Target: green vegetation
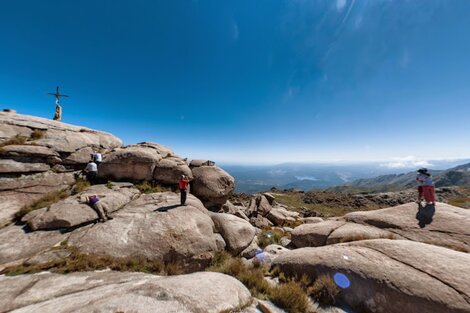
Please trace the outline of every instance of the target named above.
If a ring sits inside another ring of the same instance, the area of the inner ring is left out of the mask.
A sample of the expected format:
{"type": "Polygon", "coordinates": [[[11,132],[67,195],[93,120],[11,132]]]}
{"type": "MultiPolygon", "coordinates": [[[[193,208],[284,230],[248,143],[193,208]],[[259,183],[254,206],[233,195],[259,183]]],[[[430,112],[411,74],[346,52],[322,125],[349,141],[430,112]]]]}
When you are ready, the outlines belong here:
{"type": "Polygon", "coordinates": [[[163,192],[172,191],[168,188],[164,187],[160,185],[153,186],[147,181],[145,181],[143,182],[134,186],[142,193],[147,194],[161,192],[163,192]]]}
{"type": "Polygon", "coordinates": [[[91,186],[90,182],[83,178],[78,178],[72,188],[71,193],[73,195],[80,193],[87,189],[87,188],[91,186]]]}
{"type": "Polygon", "coordinates": [[[53,204],[63,199],[64,199],[70,195],[69,191],[66,189],[61,189],[63,190],[54,191],[46,194],[32,204],[24,207],[20,209],[21,210],[15,213],[14,220],[16,221],[20,221],[22,217],[30,212],[41,208],[48,207],[53,204]]]}

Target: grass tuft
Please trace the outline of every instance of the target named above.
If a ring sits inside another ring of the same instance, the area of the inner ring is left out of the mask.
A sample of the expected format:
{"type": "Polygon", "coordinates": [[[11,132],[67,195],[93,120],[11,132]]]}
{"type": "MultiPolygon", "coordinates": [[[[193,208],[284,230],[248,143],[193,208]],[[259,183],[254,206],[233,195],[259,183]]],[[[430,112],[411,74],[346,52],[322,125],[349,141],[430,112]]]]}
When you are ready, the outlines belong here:
{"type": "Polygon", "coordinates": [[[17,135],[7,140],[0,143],[0,147],[2,147],[10,145],[21,145],[25,144],[28,138],[23,136],[17,135]]]}
{"type": "Polygon", "coordinates": [[[330,275],[325,274],[318,277],[310,288],[308,288],[308,292],[315,300],[321,304],[326,305],[330,305],[335,304],[336,298],[340,292],[339,287],[335,283],[330,275]]]}
{"type": "Polygon", "coordinates": [[[75,195],[82,192],[92,185],[84,178],[78,178],[72,188],[71,193],[73,195],[75,195]]]}
{"type": "Polygon", "coordinates": [[[258,236],[258,244],[261,249],[263,249],[267,246],[271,244],[279,244],[281,238],[286,235],[285,234],[282,230],[278,229],[266,229],[261,232],[258,236]]]}
{"type": "Polygon", "coordinates": [[[22,218],[24,216],[30,212],[41,208],[48,207],[53,204],[63,199],[64,199],[70,195],[69,191],[67,189],[63,189],[45,194],[45,195],[30,205],[22,207],[19,211],[15,213],[14,220],[19,222],[22,218]]]}
{"type": "Polygon", "coordinates": [[[144,182],[135,185],[135,187],[142,193],[147,194],[161,192],[163,192],[172,191],[168,188],[164,187],[160,185],[152,186],[148,181],[144,181],[144,182]]]}
{"type": "Polygon", "coordinates": [[[30,140],[38,140],[44,138],[46,131],[47,130],[35,129],[34,130],[30,135],[30,140]]]}
{"type": "Polygon", "coordinates": [[[309,307],[308,296],[302,288],[299,283],[292,281],[287,283],[276,286],[271,292],[270,298],[272,302],[280,307],[287,309],[289,313],[302,313],[309,312],[309,307]]]}

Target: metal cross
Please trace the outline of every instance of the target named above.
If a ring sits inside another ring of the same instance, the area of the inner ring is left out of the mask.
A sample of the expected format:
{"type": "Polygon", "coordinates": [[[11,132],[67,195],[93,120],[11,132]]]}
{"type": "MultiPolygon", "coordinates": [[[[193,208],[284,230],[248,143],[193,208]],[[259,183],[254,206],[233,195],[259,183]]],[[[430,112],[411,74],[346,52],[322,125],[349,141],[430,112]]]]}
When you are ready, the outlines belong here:
{"type": "Polygon", "coordinates": [[[68,97],[68,95],[60,94],[59,87],[58,85],[56,88],[56,93],[49,93],[47,94],[55,96],[56,100],[56,107],[55,114],[53,119],[59,121],[61,120],[62,112],[62,108],[60,105],[60,97],[68,97]]]}

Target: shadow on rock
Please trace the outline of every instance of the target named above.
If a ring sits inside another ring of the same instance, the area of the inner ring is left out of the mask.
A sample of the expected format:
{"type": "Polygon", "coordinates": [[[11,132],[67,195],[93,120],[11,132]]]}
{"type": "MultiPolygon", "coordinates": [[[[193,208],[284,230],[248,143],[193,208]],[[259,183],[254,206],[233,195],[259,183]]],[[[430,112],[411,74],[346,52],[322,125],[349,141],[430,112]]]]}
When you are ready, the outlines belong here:
{"type": "Polygon", "coordinates": [[[169,205],[171,206],[166,206],[155,209],[154,212],[167,212],[168,210],[176,208],[180,206],[181,205],[169,205]]]}
{"type": "Polygon", "coordinates": [[[427,225],[432,223],[434,214],[435,214],[435,205],[433,204],[428,204],[424,206],[420,205],[419,203],[418,210],[418,211],[416,215],[416,219],[418,220],[418,226],[419,224],[420,228],[424,228],[427,225]]]}

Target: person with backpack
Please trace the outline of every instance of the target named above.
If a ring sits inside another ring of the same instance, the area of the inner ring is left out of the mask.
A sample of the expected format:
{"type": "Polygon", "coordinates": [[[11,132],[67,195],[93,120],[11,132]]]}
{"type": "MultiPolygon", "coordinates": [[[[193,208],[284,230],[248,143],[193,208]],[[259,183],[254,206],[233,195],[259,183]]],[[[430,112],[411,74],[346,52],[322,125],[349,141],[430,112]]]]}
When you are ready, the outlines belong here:
{"type": "Polygon", "coordinates": [[[423,197],[426,203],[427,204],[435,204],[435,189],[431,173],[426,168],[422,168],[417,171],[418,173],[416,179],[418,183],[418,202],[421,203],[423,197]]]}
{"type": "Polygon", "coordinates": [[[183,175],[182,175],[180,180],[179,181],[179,185],[181,200],[181,206],[184,206],[186,202],[187,195],[189,187],[189,179],[187,176],[183,175]]]}
{"type": "Polygon", "coordinates": [[[100,152],[96,151],[94,151],[91,155],[92,160],[99,166],[102,162],[102,154],[100,152]]]}

